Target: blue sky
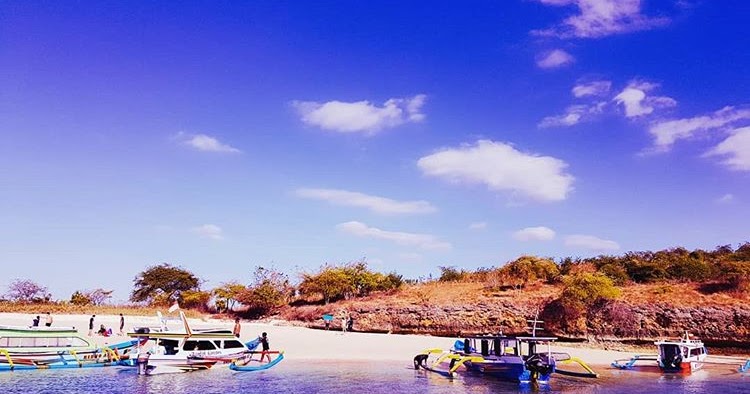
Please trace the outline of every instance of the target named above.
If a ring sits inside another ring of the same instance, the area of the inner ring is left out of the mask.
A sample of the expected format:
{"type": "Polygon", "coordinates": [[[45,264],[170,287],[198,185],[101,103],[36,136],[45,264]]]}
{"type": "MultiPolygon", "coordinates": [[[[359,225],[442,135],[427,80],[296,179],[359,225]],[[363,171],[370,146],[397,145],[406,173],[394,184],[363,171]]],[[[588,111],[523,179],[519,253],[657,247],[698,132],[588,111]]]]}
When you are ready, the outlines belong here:
{"type": "Polygon", "coordinates": [[[417,277],[437,273],[443,264],[471,268],[501,264],[524,253],[561,257],[673,247],[708,248],[750,240],[750,53],[747,49],[749,6],[741,2],[620,0],[513,0],[427,3],[386,1],[252,2],[2,2],[0,9],[0,288],[16,278],[31,278],[49,287],[55,298],[67,298],[75,289],[115,288],[118,301],[127,298],[134,276],[151,263],[170,262],[194,270],[211,287],[232,279],[248,281],[254,265],[272,266],[290,273],[365,258],[374,269],[417,277]]]}

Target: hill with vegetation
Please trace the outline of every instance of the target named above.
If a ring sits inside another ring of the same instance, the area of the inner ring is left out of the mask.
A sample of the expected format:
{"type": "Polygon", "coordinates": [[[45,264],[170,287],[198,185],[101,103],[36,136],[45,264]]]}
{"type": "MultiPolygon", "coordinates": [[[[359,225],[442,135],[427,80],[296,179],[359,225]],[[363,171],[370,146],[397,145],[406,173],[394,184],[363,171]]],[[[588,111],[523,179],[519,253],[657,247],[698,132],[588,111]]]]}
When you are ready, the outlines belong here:
{"type": "MultiPolygon", "coordinates": [[[[308,326],[323,328],[323,314],[341,315],[344,311],[355,320],[355,329],[364,331],[458,335],[466,333],[524,333],[527,319],[539,315],[549,333],[565,338],[584,340],[650,341],[664,336],[677,336],[687,330],[712,345],[750,345],[750,242],[736,248],[726,245],[710,250],[675,248],[654,252],[631,252],[618,256],[555,259],[533,256],[523,256],[499,266],[468,271],[451,266],[441,267],[441,276],[433,280],[406,280],[398,274],[373,272],[364,262],[322,266],[317,271],[299,273],[298,280],[291,280],[287,274],[268,268],[256,267],[248,284],[229,282],[208,291],[201,288],[202,280],[183,268],[164,263],[148,267],[134,279],[130,309],[167,307],[176,302],[195,313],[221,313],[253,318],[280,318],[308,326]]],[[[104,289],[74,291],[69,300],[52,300],[44,287],[28,279],[13,282],[0,305],[0,311],[70,311],[105,310],[111,292],[104,289]]]]}

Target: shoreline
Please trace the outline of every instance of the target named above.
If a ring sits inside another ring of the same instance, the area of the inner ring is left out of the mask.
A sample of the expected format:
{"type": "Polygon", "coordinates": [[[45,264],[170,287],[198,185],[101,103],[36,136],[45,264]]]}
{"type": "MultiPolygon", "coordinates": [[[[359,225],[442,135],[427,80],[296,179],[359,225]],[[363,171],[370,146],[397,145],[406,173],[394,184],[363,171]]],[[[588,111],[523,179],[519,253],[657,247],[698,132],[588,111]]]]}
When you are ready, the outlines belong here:
{"type": "MultiPolygon", "coordinates": [[[[333,328],[329,331],[301,326],[285,320],[271,320],[260,322],[241,322],[241,333],[240,338],[244,343],[253,339],[267,331],[272,350],[283,350],[288,359],[304,361],[402,361],[411,363],[414,356],[425,349],[436,348],[449,349],[457,338],[412,334],[399,334],[355,332],[344,333],[333,328]]],[[[619,359],[628,359],[636,354],[653,353],[651,349],[646,348],[610,349],[593,346],[589,343],[572,343],[558,342],[551,347],[553,352],[567,353],[574,357],[578,357],[591,366],[598,368],[609,368],[612,362],[619,359]]],[[[74,327],[82,337],[89,339],[94,345],[101,346],[127,341],[130,337],[117,335],[119,327],[119,315],[97,315],[93,327],[98,327],[102,324],[112,329],[115,335],[108,337],[96,335],[88,336],[88,321],[91,315],[77,314],[53,315],[53,327],[74,327]]],[[[233,319],[203,318],[187,318],[191,328],[216,328],[233,329],[233,319]]],[[[33,314],[0,312],[0,325],[19,326],[30,326],[33,314]]],[[[132,332],[134,327],[155,326],[159,324],[156,316],[147,316],[125,315],[125,333],[132,332]]],[[[714,355],[714,357],[734,357],[740,359],[749,359],[747,355],[714,355]]],[[[169,326],[177,329],[182,326],[180,322],[170,320],[169,326]]],[[[626,346],[618,343],[612,346],[626,346]]]]}
{"type": "MultiPolygon", "coordinates": [[[[241,332],[240,339],[244,342],[254,339],[263,332],[267,332],[273,350],[283,350],[288,358],[297,360],[356,361],[404,361],[410,363],[416,354],[428,348],[450,348],[456,338],[439,337],[426,335],[353,332],[342,333],[333,329],[329,331],[309,328],[292,324],[282,320],[273,320],[266,322],[241,322],[241,332]]],[[[109,345],[125,341],[130,337],[116,335],[119,328],[119,315],[97,315],[93,327],[99,327],[102,323],[116,334],[109,337],[95,335],[88,337],[88,321],[91,315],[71,314],[69,315],[53,315],[53,327],[75,327],[79,334],[98,346],[109,345]]],[[[587,363],[594,366],[607,366],[616,359],[631,357],[635,352],[600,349],[589,347],[568,346],[562,343],[552,347],[552,352],[563,352],[582,359],[587,363]]],[[[232,328],[234,322],[229,319],[203,318],[187,318],[192,328],[232,328]]],[[[29,326],[34,315],[19,313],[0,313],[0,325],[29,326]]],[[[125,332],[131,332],[134,327],[159,325],[156,316],[141,316],[125,315],[125,332]]],[[[170,327],[177,327],[177,322],[171,322],[170,327]]]]}

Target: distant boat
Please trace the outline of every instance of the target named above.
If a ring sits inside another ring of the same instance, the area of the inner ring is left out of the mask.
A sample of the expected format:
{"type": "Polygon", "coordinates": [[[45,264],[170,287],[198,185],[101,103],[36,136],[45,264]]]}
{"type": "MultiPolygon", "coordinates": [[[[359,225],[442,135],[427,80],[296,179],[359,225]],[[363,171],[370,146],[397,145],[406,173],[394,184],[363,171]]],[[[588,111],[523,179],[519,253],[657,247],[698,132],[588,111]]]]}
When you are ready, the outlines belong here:
{"type": "Polygon", "coordinates": [[[682,338],[675,340],[665,340],[653,342],[657,348],[657,354],[642,354],[636,355],[629,359],[615,360],[612,364],[613,367],[621,369],[632,369],[639,361],[655,361],[662,372],[669,373],[690,373],[699,370],[704,366],[708,353],[702,341],[690,338],[687,332],[682,338]]]}
{"type": "Polygon", "coordinates": [[[74,327],[40,327],[0,326],[0,370],[40,369],[97,367],[115,365],[128,358],[130,350],[134,347],[136,341],[127,341],[119,344],[102,347],[95,346],[87,339],[80,336],[74,327]]]}
{"type": "Polygon", "coordinates": [[[707,356],[707,351],[702,341],[693,339],[690,339],[688,332],[679,340],[668,340],[654,342],[658,349],[658,357],[657,361],[661,370],[665,372],[675,372],[690,373],[701,369],[704,365],[705,360],[707,356]]]}

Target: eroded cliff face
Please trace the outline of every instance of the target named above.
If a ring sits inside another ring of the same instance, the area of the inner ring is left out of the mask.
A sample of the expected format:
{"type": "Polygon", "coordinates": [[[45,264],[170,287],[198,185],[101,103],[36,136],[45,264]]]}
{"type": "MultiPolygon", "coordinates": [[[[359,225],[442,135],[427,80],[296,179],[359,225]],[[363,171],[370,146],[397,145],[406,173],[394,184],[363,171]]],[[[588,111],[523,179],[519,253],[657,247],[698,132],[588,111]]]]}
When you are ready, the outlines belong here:
{"type": "MultiPolygon", "coordinates": [[[[326,313],[337,314],[344,309],[355,319],[354,330],[373,332],[414,333],[449,336],[496,333],[517,334],[527,333],[527,319],[539,313],[546,329],[545,333],[567,339],[584,340],[651,341],[661,338],[680,336],[686,331],[710,345],[717,346],[750,346],[750,306],[740,305],[705,305],[685,307],[661,302],[637,305],[622,301],[603,303],[577,315],[566,314],[551,300],[544,303],[528,303],[521,300],[487,300],[473,304],[451,305],[413,304],[407,305],[380,300],[352,301],[326,306],[307,306],[292,308],[283,312],[282,316],[288,319],[300,321],[309,327],[324,328],[322,315],[326,313]]],[[[338,318],[332,327],[339,327],[338,318]]]]}

